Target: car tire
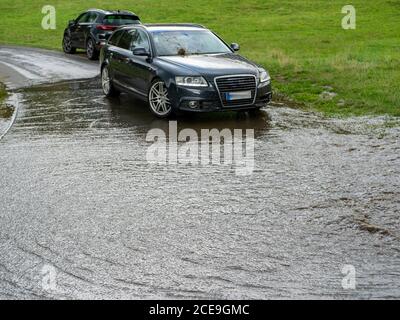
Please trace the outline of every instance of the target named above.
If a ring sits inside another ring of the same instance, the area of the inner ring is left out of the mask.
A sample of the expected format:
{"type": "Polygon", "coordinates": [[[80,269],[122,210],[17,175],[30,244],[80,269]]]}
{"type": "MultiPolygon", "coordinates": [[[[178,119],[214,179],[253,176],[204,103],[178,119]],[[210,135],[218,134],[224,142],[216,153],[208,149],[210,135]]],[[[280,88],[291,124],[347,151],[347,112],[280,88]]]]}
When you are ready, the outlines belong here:
{"type": "Polygon", "coordinates": [[[114,87],[111,77],[109,73],[109,69],[107,65],[105,65],[101,70],[101,81],[103,92],[106,97],[115,97],[119,96],[120,92],[114,87]]]}
{"type": "Polygon", "coordinates": [[[168,96],[168,90],[164,82],[160,79],[155,79],[152,83],[149,90],[148,95],[148,102],[150,110],[156,117],[161,118],[168,118],[174,114],[173,110],[172,105],[168,96]]]}
{"type": "Polygon", "coordinates": [[[69,34],[64,34],[62,46],[63,46],[63,51],[68,54],[72,54],[76,53],[76,48],[72,47],[72,43],[71,38],[69,34]]]}
{"type": "Polygon", "coordinates": [[[94,40],[91,38],[90,37],[87,41],[86,46],[86,53],[89,60],[97,60],[99,57],[99,52],[96,48],[96,46],[94,40]]]}

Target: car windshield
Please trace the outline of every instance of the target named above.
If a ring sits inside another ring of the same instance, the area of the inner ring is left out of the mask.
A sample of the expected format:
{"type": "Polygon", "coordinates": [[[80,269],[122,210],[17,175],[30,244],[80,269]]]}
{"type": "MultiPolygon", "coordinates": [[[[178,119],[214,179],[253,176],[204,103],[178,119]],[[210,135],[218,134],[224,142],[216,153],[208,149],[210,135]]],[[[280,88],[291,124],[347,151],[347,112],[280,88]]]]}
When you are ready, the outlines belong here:
{"type": "Polygon", "coordinates": [[[184,30],[176,31],[178,30],[161,31],[157,30],[152,32],[155,46],[159,56],[195,55],[204,54],[232,53],[232,51],[216,36],[211,32],[207,30],[184,30]]]}
{"type": "Polygon", "coordinates": [[[104,16],[103,24],[106,25],[111,25],[116,26],[132,24],[139,24],[140,22],[135,16],[125,15],[109,15],[105,17],[104,16]]]}

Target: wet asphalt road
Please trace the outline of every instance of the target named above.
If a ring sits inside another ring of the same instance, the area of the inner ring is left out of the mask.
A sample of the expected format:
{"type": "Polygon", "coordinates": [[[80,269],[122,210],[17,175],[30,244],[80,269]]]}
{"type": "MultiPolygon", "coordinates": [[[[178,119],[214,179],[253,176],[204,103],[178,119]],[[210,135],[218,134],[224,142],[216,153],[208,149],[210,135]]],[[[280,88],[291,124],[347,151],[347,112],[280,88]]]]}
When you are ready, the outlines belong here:
{"type": "Polygon", "coordinates": [[[178,128],[193,128],[198,132],[203,128],[255,129],[255,170],[251,176],[237,176],[231,166],[174,165],[160,166],[146,162],[146,135],[151,128],[168,129],[168,122],[153,118],[142,103],[127,95],[111,100],[103,98],[97,79],[80,80],[76,78],[92,78],[98,67],[79,58],[69,59],[60,54],[34,50],[34,58],[14,56],[8,51],[22,52],[13,48],[0,48],[0,74],[15,86],[10,103],[19,108],[15,123],[0,141],[0,298],[112,298],[214,298],[250,299],[281,298],[400,298],[400,156],[399,127],[388,126],[386,118],[339,120],[325,119],[315,114],[294,110],[278,104],[267,107],[256,117],[227,114],[178,118],[178,128]],[[77,72],[69,72],[58,65],[68,81],[54,84],[36,85],[41,82],[56,81],[38,61],[51,61],[51,57],[57,60],[86,65],[77,72]],[[356,270],[356,290],[342,289],[343,265],[353,265],[356,270]],[[10,70],[14,64],[32,73],[47,73],[24,83],[35,87],[22,89],[16,78],[29,77],[29,73],[15,75],[10,70]],[[54,272],[55,286],[42,285],[49,271],[54,272]]]}

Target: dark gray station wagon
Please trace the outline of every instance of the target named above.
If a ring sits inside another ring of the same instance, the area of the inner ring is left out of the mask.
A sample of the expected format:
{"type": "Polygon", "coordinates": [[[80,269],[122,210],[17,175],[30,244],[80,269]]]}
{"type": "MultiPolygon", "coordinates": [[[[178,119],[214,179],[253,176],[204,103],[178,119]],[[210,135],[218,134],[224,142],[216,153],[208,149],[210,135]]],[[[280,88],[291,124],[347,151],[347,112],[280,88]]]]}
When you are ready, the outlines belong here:
{"type": "Polygon", "coordinates": [[[164,25],[142,25],[123,27],[115,32],[103,49],[100,58],[102,86],[105,96],[115,96],[123,92],[129,92],[148,102],[151,111],[158,117],[164,118],[179,111],[200,112],[223,111],[227,110],[246,111],[257,110],[266,105],[271,99],[271,80],[268,71],[236,53],[239,49],[239,45],[233,44],[229,45],[211,31],[201,26],[195,25],[170,24],[164,25]]]}

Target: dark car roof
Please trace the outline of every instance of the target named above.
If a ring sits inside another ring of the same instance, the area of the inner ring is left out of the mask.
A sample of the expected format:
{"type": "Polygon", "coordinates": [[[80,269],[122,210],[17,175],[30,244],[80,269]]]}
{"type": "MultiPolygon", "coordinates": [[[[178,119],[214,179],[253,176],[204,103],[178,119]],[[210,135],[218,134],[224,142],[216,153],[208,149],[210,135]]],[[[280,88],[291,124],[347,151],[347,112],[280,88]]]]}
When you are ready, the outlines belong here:
{"type": "Polygon", "coordinates": [[[137,17],[137,19],[140,19],[139,16],[134,13],[130,11],[122,10],[106,10],[93,8],[86,11],[87,12],[97,12],[106,15],[118,14],[127,15],[131,15],[137,17]]]}
{"type": "Polygon", "coordinates": [[[123,26],[119,29],[123,29],[128,30],[130,29],[139,27],[145,29],[149,31],[153,31],[157,30],[158,31],[179,30],[208,30],[203,26],[198,24],[182,23],[169,24],[163,23],[165,24],[149,24],[135,25],[133,26],[129,25],[123,26]]]}
{"type": "Polygon", "coordinates": [[[192,28],[196,28],[205,29],[205,27],[199,24],[185,23],[156,23],[158,24],[155,23],[151,24],[145,24],[144,26],[149,29],[154,28],[186,28],[184,27],[192,28]]]}

